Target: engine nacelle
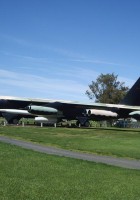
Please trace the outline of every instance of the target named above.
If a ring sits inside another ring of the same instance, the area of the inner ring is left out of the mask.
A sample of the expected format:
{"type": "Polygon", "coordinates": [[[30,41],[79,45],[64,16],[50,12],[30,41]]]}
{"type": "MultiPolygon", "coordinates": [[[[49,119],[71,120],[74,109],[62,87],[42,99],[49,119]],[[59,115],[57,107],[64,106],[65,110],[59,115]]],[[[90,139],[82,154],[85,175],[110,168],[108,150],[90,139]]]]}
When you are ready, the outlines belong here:
{"type": "Polygon", "coordinates": [[[115,118],[119,115],[117,113],[110,111],[105,110],[91,109],[86,109],[85,112],[86,115],[90,117],[90,116],[94,116],[109,117],[115,118]]]}
{"type": "Polygon", "coordinates": [[[130,113],[129,112],[129,116],[135,119],[140,120],[140,111],[134,111],[130,113]]]}
{"type": "Polygon", "coordinates": [[[30,105],[28,108],[28,112],[32,114],[39,115],[56,115],[58,112],[58,110],[54,108],[42,106],[30,105]]]}

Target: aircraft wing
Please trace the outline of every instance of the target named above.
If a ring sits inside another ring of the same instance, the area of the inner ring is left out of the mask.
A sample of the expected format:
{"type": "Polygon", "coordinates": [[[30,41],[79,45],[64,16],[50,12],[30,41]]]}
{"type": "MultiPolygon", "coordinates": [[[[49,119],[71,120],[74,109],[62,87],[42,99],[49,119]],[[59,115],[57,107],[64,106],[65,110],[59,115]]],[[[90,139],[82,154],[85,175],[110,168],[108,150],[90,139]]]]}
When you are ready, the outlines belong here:
{"type": "Polygon", "coordinates": [[[64,119],[64,118],[69,120],[74,119],[79,119],[85,117],[89,119],[99,120],[118,117],[120,118],[124,118],[128,117],[130,112],[140,110],[140,106],[134,106],[115,104],[93,103],[85,103],[70,101],[59,100],[41,99],[24,98],[14,97],[0,97],[0,112],[5,113],[21,115],[26,115],[47,116],[52,116],[50,115],[56,116],[59,120],[64,119]]]}

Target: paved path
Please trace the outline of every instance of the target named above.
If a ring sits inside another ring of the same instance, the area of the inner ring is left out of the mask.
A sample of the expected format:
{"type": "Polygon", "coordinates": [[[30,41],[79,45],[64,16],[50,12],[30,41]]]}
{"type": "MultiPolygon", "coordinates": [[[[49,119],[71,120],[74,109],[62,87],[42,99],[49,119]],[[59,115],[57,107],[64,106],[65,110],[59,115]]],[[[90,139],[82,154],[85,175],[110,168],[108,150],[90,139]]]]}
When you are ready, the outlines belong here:
{"type": "Polygon", "coordinates": [[[140,160],[131,160],[123,158],[117,158],[109,156],[104,156],[92,154],[86,153],[76,152],[68,150],[61,149],[53,147],[49,147],[38,144],[35,144],[31,142],[21,141],[22,140],[12,139],[4,136],[0,136],[0,141],[5,143],[9,143],[13,145],[16,145],[22,147],[26,149],[32,149],[32,150],[44,153],[61,156],[74,158],[79,159],[96,162],[97,163],[102,163],[110,165],[117,166],[125,168],[134,169],[140,169],[140,160]]]}

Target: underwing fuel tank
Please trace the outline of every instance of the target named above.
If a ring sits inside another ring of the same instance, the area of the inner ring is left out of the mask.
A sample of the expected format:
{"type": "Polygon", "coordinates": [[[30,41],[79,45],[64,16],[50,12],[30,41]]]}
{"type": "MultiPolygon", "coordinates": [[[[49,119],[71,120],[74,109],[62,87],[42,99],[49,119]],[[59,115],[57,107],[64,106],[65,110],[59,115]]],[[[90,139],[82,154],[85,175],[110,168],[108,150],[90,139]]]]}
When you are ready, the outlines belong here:
{"type": "Polygon", "coordinates": [[[57,118],[54,116],[48,116],[46,117],[35,117],[35,122],[38,123],[50,124],[54,124],[57,123],[57,118]]]}
{"type": "Polygon", "coordinates": [[[55,108],[42,106],[30,105],[28,108],[28,112],[32,114],[41,115],[54,115],[58,113],[58,110],[56,109],[55,108]]]}

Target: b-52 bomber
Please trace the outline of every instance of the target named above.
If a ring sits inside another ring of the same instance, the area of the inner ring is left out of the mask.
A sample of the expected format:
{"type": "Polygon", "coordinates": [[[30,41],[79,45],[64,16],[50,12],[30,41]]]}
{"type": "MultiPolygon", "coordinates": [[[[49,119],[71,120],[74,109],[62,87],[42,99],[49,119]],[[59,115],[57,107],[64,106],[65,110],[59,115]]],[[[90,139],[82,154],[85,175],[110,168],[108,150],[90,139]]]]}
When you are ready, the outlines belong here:
{"type": "Polygon", "coordinates": [[[71,101],[56,100],[42,99],[20,98],[16,97],[12,97],[0,96],[0,112],[1,116],[5,118],[9,124],[19,123],[17,122],[23,117],[36,117],[36,119],[49,122],[54,123],[60,122],[65,119],[68,120],[77,120],[77,126],[89,126],[89,120],[105,120],[110,119],[125,118],[132,117],[136,119],[140,119],[140,77],[128,92],[123,100],[118,104],[95,103],[83,103],[71,101]]]}

